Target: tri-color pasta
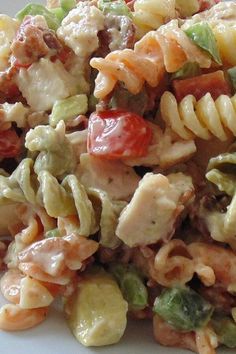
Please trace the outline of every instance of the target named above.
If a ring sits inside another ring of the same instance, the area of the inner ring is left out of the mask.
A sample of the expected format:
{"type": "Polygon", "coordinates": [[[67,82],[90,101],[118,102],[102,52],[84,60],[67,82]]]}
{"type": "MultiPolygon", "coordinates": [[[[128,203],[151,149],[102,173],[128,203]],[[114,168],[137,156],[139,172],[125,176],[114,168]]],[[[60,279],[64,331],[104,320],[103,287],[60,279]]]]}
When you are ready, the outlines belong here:
{"type": "Polygon", "coordinates": [[[140,92],[146,81],[151,87],[157,87],[163,76],[164,71],[170,72],[174,72],[181,68],[187,61],[192,61],[196,62],[203,68],[209,68],[211,65],[211,58],[197,47],[179,27],[177,20],[172,20],[167,24],[162,26],[156,31],[152,31],[148,33],[140,40],[135,45],[134,50],[124,49],[126,50],[112,52],[104,58],[92,58],[90,65],[100,71],[95,81],[96,85],[94,93],[97,98],[104,98],[113,90],[118,80],[122,81],[127,89],[133,94],[140,92]]]}
{"type": "Polygon", "coordinates": [[[83,346],[99,346],[115,344],[123,337],[128,318],[152,320],[154,337],[160,345],[183,348],[202,354],[215,354],[219,345],[236,348],[236,149],[236,61],[236,4],[232,1],[226,3],[215,0],[136,0],[132,1],[116,0],[48,0],[47,5],[29,4],[13,18],[0,14],[0,269],[3,273],[0,279],[0,291],[8,303],[0,308],[0,331],[15,331],[29,329],[44,321],[56,298],[62,298],[64,313],[71,332],[83,346]]]}

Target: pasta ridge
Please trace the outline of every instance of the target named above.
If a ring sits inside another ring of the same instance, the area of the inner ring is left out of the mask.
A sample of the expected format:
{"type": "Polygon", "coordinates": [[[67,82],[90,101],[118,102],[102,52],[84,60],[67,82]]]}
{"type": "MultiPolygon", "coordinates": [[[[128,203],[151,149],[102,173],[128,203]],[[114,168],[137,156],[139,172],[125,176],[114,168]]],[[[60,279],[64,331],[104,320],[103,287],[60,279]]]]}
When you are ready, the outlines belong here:
{"type": "Polygon", "coordinates": [[[161,98],[160,106],[162,118],[171,129],[182,138],[188,140],[197,137],[207,140],[214,136],[223,141],[227,140],[230,133],[236,136],[236,95],[230,98],[228,95],[221,95],[214,101],[210,93],[205,94],[202,98],[197,101],[193,95],[188,95],[185,97],[178,103],[174,95],[170,92],[166,91],[161,98]]]}
{"type": "Polygon", "coordinates": [[[174,72],[181,68],[187,61],[193,61],[198,63],[201,68],[208,68],[212,65],[209,55],[203,52],[192,42],[181,28],[179,28],[178,20],[173,20],[162,26],[158,30],[148,32],[144,37],[135,44],[134,50],[130,49],[126,49],[112,52],[108,54],[105,58],[95,58],[91,59],[90,64],[93,68],[97,69],[99,73],[95,81],[96,85],[94,94],[97,98],[102,99],[112,91],[118,81],[122,81],[127,89],[134,95],[140,92],[145,82],[152,87],[156,87],[161,80],[165,71],[170,72],[174,72]]]}

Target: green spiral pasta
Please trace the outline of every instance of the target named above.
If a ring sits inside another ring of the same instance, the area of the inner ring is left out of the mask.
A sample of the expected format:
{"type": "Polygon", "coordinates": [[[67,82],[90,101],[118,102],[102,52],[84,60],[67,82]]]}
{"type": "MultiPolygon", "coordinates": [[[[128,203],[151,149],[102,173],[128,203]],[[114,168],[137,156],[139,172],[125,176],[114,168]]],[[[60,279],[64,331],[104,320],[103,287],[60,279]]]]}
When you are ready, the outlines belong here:
{"type": "Polygon", "coordinates": [[[225,153],[211,159],[210,160],[208,166],[208,171],[206,175],[207,180],[214,184],[221,192],[224,192],[229,195],[232,199],[225,212],[220,212],[216,210],[208,210],[202,204],[200,210],[200,216],[204,219],[212,238],[220,242],[224,242],[229,243],[232,248],[236,249],[235,231],[236,229],[236,160],[236,153],[234,152],[232,153],[225,153]]]}
{"type": "Polygon", "coordinates": [[[14,202],[17,202],[21,203],[28,202],[32,204],[36,204],[36,192],[37,180],[36,175],[33,174],[33,159],[27,158],[22,160],[14,172],[8,177],[4,176],[5,175],[0,175],[0,204],[2,205],[14,202]]]}
{"type": "Polygon", "coordinates": [[[160,105],[162,118],[169,127],[182,138],[188,140],[197,137],[207,140],[214,136],[223,141],[228,140],[227,129],[236,137],[236,95],[230,98],[226,95],[221,95],[214,101],[209,92],[197,101],[194,96],[188,95],[182,99],[180,103],[178,103],[174,95],[170,92],[166,91],[162,96],[160,105]]]}
{"type": "Polygon", "coordinates": [[[56,177],[60,177],[66,174],[73,172],[75,164],[75,158],[71,144],[65,135],[65,125],[63,121],[60,121],[57,125],[55,129],[50,126],[42,126],[40,125],[33,129],[32,129],[27,133],[25,141],[25,145],[28,150],[33,153],[38,152],[34,165],[34,170],[36,174],[43,170],[49,171],[52,175],[56,177]]]}
{"type": "Polygon", "coordinates": [[[124,201],[111,201],[107,193],[99,189],[93,188],[89,188],[88,191],[89,198],[91,199],[97,215],[99,219],[100,227],[100,239],[99,243],[103,246],[113,249],[120,245],[121,242],[116,235],[116,229],[118,222],[118,218],[121,212],[128,203],[124,201]]]}
{"type": "Polygon", "coordinates": [[[63,180],[61,184],[58,181],[50,172],[45,170],[38,173],[38,177],[33,170],[33,160],[26,157],[19,165],[10,177],[0,176],[0,205],[12,204],[12,202],[29,203],[34,206],[43,206],[48,215],[55,218],[73,215],[78,215],[80,226],[78,230],[78,234],[85,236],[92,234],[98,230],[96,223],[94,210],[91,202],[88,197],[84,187],[79,182],[76,176],[72,175],[67,175],[63,180]]]}
{"type": "Polygon", "coordinates": [[[64,217],[72,215],[78,215],[80,223],[80,227],[78,230],[79,235],[87,236],[97,231],[94,209],[91,202],[88,197],[84,187],[83,186],[74,175],[67,175],[61,184],[47,171],[43,171],[39,173],[38,178],[40,185],[38,193],[38,197],[41,205],[43,205],[49,216],[56,217],[64,217]]]}

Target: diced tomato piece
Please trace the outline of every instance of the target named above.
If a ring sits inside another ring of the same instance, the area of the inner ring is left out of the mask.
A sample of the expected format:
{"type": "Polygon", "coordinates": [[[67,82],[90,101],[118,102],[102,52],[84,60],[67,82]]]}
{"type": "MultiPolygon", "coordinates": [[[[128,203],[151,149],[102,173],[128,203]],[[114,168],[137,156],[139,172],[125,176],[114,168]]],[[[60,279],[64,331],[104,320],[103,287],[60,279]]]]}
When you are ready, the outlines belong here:
{"type": "Polygon", "coordinates": [[[200,7],[199,12],[204,11],[210,8],[221,1],[222,0],[199,0],[200,7]]]}
{"type": "Polygon", "coordinates": [[[13,129],[11,129],[4,131],[0,131],[0,158],[9,158],[18,156],[20,152],[21,148],[21,140],[13,129]]]}
{"type": "Polygon", "coordinates": [[[218,97],[223,94],[227,95],[231,95],[231,88],[229,82],[225,78],[223,71],[220,70],[215,72],[194,77],[182,80],[173,80],[173,87],[176,99],[180,101],[187,95],[192,94],[198,101],[202,97],[209,92],[212,96],[214,100],[218,97]]]}
{"type": "Polygon", "coordinates": [[[152,132],[147,123],[144,119],[135,113],[117,109],[118,110],[109,110],[97,113],[97,112],[92,113],[89,120],[88,131],[88,152],[93,155],[110,159],[117,159],[129,157],[138,157],[145,156],[147,153],[149,144],[150,144],[152,136],[152,132]]]}

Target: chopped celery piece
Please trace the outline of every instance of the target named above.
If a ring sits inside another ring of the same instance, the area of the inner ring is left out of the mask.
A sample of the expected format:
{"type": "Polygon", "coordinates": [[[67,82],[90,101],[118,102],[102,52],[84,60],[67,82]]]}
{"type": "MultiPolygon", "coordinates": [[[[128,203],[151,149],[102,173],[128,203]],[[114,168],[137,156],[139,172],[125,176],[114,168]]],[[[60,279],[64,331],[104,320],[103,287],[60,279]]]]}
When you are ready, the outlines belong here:
{"type": "Polygon", "coordinates": [[[62,100],[57,100],[54,105],[49,120],[50,125],[54,127],[61,120],[67,121],[79,115],[80,114],[84,114],[87,112],[88,108],[88,100],[86,95],[82,94],[80,95],[73,96],[62,100]]]}
{"type": "Polygon", "coordinates": [[[124,0],[118,0],[114,1],[110,0],[99,0],[98,3],[98,8],[106,14],[112,14],[121,16],[125,16],[132,17],[132,14],[130,10],[126,4],[124,0]]]}
{"type": "Polygon", "coordinates": [[[176,329],[182,331],[190,331],[195,330],[202,327],[206,325],[210,319],[213,311],[213,307],[196,292],[188,288],[171,288],[163,291],[160,296],[157,297],[154,303],[153,311],[156,313],[176,329]]]}
{"type": "Polygon", "coordinates": [[[67,14],[67,12],[60,7],[56,7],[58,8],[54,8],[50,9],[50,13],[51,11],[57,18],[60,23],[61,23],[63,19],[64,19],[67,14]]]}
{"type": "Polygon", "coordinates": [[[188,28],[185,32],[187,35],[195,44],[209,53],[215,61],[216,63],[221,64],[222,64],[219,51],[216,40],[214,36],[213,32],[210,27],[206,22],[200,22],[202,23],[197,23],[188,28]]]}
{"type": "Polygon", "coordinates": [[[45,238],[58,237],[62,236],[61,235],[60,232],[58,228],[56,228],[51,230],[50,230],[45,233],[45,238]]]}
{"type": "Polygon", "coordinates": [[[74,8],[76,7],[76,0],[60,0],[60,4],[62,9],[67,12],[68,12],[74,8]]]}
{"type": "Polygon", "coordinates": [[[110,268],[111,272],[118,282],[123,295],[129,305],[129,310],[141,310],[145,308],[148,304],[148,295],[146,287],[143,282],[141,277],[136,269],[132,267],[127,267],[123,265],[118,263],[119,264],[113,264],[110,268]]]}
{"type": "Polygon", "coordinates": [[[201,70],[199,64],[194,62],[188,62],[184,64],[182,68],[181,68],[170,76],[172,80],[177,79],[183,79],[192,77],[197,76],[201,74],[201,70]]]}
{"type": "Polygon", "coordinates": [[[234,91],[236,91],[236,67],[234,67],[227,70],[227,71],[231,82],[233,87],[234,91]]]}
{"type": "Polygon", "coordinates": [[[57,30],[57,29],[60,25],[60,23],[58,19],[55,14],[54,14],[42,5],[38,4],[28,4],[26,7],[21,10],[16,14],[16,18],[21,21],[23,21],[24,17],[28,15],[36,16],[37,15],[42,15],[45,19],[50,29],[57,30]]]}
{"type": "Polygon", "coordinates": [[[213,316],[211,323],[215,332],[216,332],[219,342],[224,345],[230,348],[236,348],[236,323],[230,318],[226,316],[215,315],[217,316],[213,316]]]}

